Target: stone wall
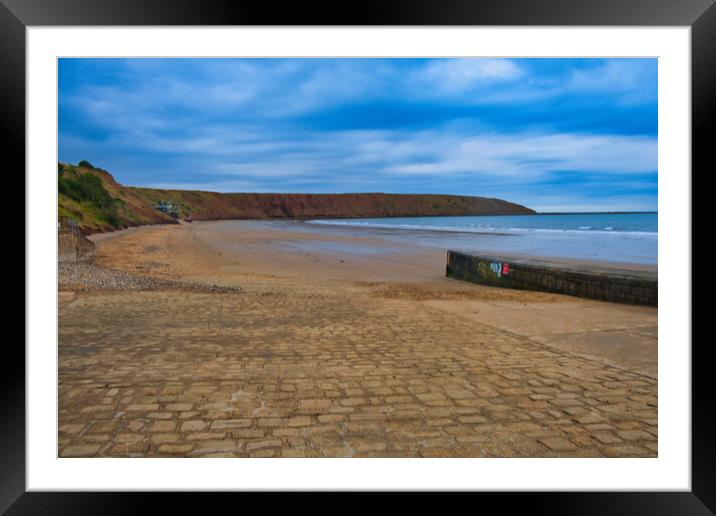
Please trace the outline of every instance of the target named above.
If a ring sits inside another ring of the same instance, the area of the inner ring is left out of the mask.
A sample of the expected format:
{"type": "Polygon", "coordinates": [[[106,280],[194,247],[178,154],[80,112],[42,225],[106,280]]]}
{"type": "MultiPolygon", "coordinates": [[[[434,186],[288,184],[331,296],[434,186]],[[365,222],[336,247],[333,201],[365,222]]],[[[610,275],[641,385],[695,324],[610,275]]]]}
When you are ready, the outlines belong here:
{"type": "Polygon", "coordinates": [[[525,260],[512,261],[483,256],[471,255],[448,250],[446,275],[452,277],[476,283],[500,287],[556,293],[613,302],[654,306],[658,306],[658,282],[656,273],[616,270],[583,266],[565,267],[525,260]]]}
{"type": "Polygon", "coordinates": [[[94,254],[95,247],[93,242],[88,239],[78,231],[63,227],[58,230],[58,260],[61,262],[77,260],[94,254]]]}

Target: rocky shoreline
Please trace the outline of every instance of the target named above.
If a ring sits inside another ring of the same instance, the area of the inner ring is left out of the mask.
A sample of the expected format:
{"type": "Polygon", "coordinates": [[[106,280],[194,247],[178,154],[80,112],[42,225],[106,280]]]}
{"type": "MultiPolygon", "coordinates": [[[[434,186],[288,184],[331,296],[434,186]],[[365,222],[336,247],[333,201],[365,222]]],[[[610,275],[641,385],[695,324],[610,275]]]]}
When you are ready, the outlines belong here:
{"type": "Polygon", "coordinates": [[[154,278],[106,268],[98,265],[91,259],[58,263],[58,280],[59,290],[67,290],[88,292],[97,291],[137,291],[160,290],[174,290],[207,293],[236,293],[241,292],[241,288],[154,278]]]}

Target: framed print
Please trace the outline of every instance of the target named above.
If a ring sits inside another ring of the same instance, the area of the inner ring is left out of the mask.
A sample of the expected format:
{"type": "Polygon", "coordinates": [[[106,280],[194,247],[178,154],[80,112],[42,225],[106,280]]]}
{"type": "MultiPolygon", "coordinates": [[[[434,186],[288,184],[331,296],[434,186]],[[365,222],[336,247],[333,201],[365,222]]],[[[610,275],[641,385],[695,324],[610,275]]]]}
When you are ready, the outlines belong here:
{"type": "Polygon", "coordinates": [[[129,511],[143,503],[136,493],[85,494],[91,491],[393,490],[518,491],[540,513],[664,512],[704,514],[714,511],[712,421],[702,348],[692,345],[692,167],[706,167],[712,107],[715,8],[708,2],[602,5],[576,2],[456,2],[441,10],[429,3],[371,5],[351,17],[317,6],[271,13],[262,7],[153,3],[137,11],[131,3],[2,1],[3,135],[15,182],[8,192],[24,191],[25,234],[11,222],[8,250],[7,268],[25,266],[25,352],[3,363],[2,508],[15,515],[52,509],[76,513],[120,502],[129,511]]]}

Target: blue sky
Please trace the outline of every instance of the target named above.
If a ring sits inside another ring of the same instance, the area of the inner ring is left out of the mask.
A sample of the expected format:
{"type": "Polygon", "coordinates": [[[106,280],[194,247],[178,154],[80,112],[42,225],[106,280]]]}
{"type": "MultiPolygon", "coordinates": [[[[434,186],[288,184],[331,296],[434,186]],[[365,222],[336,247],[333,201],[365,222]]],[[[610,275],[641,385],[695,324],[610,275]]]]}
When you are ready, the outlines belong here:
{"type": "Polygon", "coordinates": [[[125,185],[235,192],[370,192],[463,194],[496,197],[524,204],[539,211],[657,210],[657,59],[77,59],[59,60],[59,161],[74,163],[84,159],[107,170],[125,185]]]}

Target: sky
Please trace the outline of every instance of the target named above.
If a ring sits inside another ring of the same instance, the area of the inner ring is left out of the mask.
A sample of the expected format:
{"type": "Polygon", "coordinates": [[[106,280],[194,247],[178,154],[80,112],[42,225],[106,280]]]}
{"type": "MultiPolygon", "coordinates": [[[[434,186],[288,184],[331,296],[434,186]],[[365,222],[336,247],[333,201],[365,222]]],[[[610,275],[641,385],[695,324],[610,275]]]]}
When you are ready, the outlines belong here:
{"type": "Polygon", "coordinates": [[[432,193],[495,197],[523,204],[538,211],[653,211],[657,210],[657,59],[472,58],[450,59],[204,59],[97,59],[61,58],[58,72],[59,161],[70,164],[85,160],[112,173],[124,185],[234,192],[344,193],[349,192],[432,193]]]}

